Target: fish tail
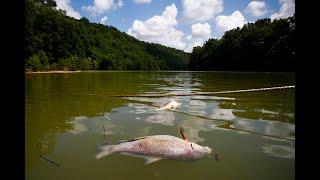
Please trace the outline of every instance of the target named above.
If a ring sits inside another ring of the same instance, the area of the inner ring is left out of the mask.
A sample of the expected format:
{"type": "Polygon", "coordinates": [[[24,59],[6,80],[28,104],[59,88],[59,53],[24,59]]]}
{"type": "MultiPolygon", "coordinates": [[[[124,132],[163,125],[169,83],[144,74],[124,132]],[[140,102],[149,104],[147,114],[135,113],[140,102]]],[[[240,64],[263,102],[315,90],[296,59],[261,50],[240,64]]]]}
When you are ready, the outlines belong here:
{"type": "Polygon", "coordinates": [[[104,145],[106,146],[102,146],[100,147],[101,151],[102,152],[100,152],[96,155],[96,159],[99,159],[103,157],[111,154],[115,152],[114,147],[116,146],[114,145],[104,145]]]}

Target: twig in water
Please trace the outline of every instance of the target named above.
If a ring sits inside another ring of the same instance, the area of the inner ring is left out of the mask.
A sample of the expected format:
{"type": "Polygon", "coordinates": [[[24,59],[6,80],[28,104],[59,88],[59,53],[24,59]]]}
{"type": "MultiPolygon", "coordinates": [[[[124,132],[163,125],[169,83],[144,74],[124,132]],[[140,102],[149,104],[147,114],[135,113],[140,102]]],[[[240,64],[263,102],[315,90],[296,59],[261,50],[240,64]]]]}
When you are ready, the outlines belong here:
{"type": "Polygon", "coordinates": [[[59,164],[42,156],[41,154],[40,157],[40,158],[45,160],[50,163],[58,167],[61,166],[59,164]]]}

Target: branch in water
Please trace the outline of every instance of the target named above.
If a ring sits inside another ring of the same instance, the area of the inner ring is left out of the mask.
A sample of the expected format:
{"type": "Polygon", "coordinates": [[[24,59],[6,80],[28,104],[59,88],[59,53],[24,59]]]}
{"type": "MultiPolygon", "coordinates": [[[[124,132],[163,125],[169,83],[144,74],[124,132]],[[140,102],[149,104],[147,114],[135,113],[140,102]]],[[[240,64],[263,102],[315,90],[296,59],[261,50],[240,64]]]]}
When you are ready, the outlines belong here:
{"type": "Polygon", "coordinates": [[[50,163],[58,167],[61,166],[59,164],[42,156],[41,154],[40,157],[40,158],[45,160],[50,163]]]}

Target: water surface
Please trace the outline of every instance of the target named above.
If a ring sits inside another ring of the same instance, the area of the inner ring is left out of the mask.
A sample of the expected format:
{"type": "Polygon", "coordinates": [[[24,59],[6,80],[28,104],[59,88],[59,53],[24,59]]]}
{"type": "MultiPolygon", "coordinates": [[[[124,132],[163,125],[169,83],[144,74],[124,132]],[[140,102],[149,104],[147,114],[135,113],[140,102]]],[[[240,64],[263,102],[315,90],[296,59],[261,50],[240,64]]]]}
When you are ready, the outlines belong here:
{"type": "Polygon", "coordinates": [[[170,96],[183,104],[173,111],[160,111],[158,106],[168,101],[169,97],[118,97],[131,95],[182,94],[198,92],[207,92],[294,85],[294,73],[242,73],[220,72],[82,72],[67,74],[26,74],[26,179],[97,179],[193,179],[237,179],[241,178],[252,179],[295,179],[294,169],[295,157],[295,104],[294,89],[229,94],[186,96],[170,96]],[[170,160],[164,160],[145,166],[143,159],[115,154],[96,160],[95,156],[99,143],[116,143],[120,140],[149,135],[166,134],[180,137],[178,128],[183,126],[191,140],[196,143],[212,147],[220,156],[219,163],[208,157],[192,162],[181,162],[170,160]],[[40,155],[58,163],[58,167],[40,158],[40,155]]]}

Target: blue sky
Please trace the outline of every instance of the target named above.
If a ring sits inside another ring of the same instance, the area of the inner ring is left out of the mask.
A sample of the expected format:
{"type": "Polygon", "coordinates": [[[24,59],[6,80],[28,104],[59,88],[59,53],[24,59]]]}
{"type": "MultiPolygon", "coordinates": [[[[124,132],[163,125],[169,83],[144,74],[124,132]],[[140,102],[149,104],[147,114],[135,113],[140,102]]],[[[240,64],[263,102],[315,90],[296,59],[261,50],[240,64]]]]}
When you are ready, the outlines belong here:
{"type": "Polygon", "coordinates": [[[158,43],[187,51],[191,51],[194,46],[201,45],[210,38],[220,38],[226,30],[238,27],[242,27],[246,22],[252,22],[262,18],[270,18],[274,19],[287,17],[292,15],[295,10],[295,0],[259,0],[255,1],[249,0],[57,0],[58,8],[66,10],[68,15],[76,18],[85,17],[92,22],[100,23],[112,26],[141,40],[158,43]],[[138,3],[136,1],[145,1],[138,3]]]}

